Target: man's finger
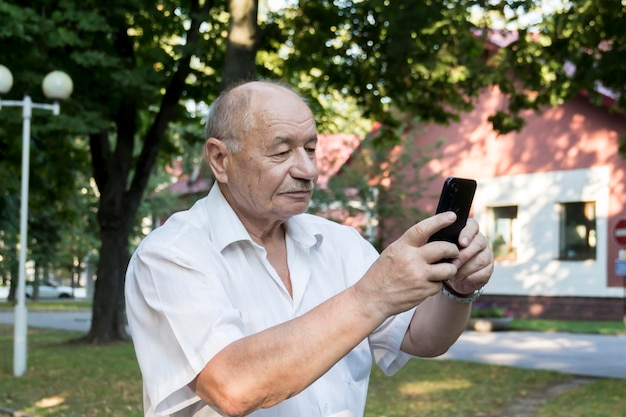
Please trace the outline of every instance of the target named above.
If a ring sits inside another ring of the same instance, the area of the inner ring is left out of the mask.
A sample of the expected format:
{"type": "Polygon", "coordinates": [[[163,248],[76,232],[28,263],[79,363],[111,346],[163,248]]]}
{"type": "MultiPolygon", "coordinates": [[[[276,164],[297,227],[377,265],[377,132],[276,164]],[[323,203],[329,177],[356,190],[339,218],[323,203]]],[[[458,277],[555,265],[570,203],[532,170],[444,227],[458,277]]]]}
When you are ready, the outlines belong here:
{"type": "Polygon", "coordinates": [[[455,265],[447,262],[437,263],[429,266],[430,269],[429,274],[429,281],[434,282],[439,282],[452,279],[455,277],[458,271],[455,265]]]}
{"type": "Polygon", "coordinates": [[[418,223],[407,230],[403,236],[403,238],[408,239],[410,244],[414,246],[421,246],[428,242],[428,240],[432,234],[454,223],[456,219],[456,214],[450,211],[450,212],[441,213],[428,218],[418,223]]]}
{"type": "Polygon", "coordinates": [[[468,219],[466,226],[461,230],[459,237],[459,242],[458,242],[461,247],[467,247],[474,238],[479,232],[479,226],[477,221],[473,219],[468,219]]]}
{"type": "MultiPolygon", "coordinates": [[[[427,263],[432,264],[438,263],[444,260],[449,260],[456,259],[459,255],[459,250],[457,246],[449,242],[445,241],[434,241],[426,244],[422,247],[422,253],[423,258],[427,263]]],[[[458,268],[459,264],[455,264],[455,268],[458,268]]]]}

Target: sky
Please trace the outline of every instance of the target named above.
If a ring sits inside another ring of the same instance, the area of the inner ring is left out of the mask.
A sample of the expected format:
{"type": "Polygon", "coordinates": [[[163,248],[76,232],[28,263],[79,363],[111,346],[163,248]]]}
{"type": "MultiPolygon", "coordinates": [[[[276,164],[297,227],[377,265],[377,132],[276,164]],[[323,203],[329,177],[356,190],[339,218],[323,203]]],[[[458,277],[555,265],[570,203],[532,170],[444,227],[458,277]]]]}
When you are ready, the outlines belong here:
{"type": "MultiPolygon", "coordinates": [[[[549,14],[563,9],[565,4],[569,3],[569,0],[544,0],[539,3],[541,3],[540,10],[526,14],[520,17],[519,26],[525,27],[532,26],[540,21],[542,15],[549,14]]],[[[279,10],[289,4],[297,4],[299,0],[260,0],[260,7],[261,11],[266,7],[270,10],[274,11],[279,10]]],[[[504,27],[496,27],[492,29],[500,29],[504,27]]],[[[514,29],[513,27],[508,29],[514,29]]]]}

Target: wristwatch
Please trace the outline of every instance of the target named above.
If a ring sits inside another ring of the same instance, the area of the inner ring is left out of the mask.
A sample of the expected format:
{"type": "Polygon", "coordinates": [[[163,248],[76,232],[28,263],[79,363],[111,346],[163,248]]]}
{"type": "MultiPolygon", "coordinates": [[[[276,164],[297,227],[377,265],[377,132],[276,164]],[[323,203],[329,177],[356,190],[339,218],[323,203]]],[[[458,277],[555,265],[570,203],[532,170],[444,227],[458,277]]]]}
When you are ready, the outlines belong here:
{"type": "Polygon", "coordinates": [[[472,303],[474,301],[479,298],[482,293],[482,288],[474,291],[471,295],[463,295],[455,291],[446,281],[442,281],[442,293],[449,298],[456,302],[466,304],[472,303]]]}

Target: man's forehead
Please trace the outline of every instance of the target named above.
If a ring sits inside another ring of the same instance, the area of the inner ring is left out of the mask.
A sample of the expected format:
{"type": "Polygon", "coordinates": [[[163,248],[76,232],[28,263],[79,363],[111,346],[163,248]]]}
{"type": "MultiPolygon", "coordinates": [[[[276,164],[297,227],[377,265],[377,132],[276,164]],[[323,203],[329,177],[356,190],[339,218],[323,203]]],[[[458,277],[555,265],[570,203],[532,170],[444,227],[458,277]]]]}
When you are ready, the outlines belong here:
{"type": "Polygon", "coordinates": [[[294,92],[282,86],[265,83],[259,83],[263,85],[256,90],[251,90],[250,113],[255,116],[260,117],[266,122],[279,122],[284,118],[294,121],[304,123],[308,121],[313,116],[311,110],[303,99],[294,92]]]}
{"type": "Polygon", "coordinates": [[[309,137],[304,137],[303,139],[299,139],[294,137],[284,136],[278,136],[272,139],[271,145],[276,146],[283,144],[288,144],[290,145],[299,143],[304,141],[304,144],[317,143],[317,134],[312,135],[307,136],[309,137]]]}
{"type": "Polygon", "coordinates": [[[250,128],[270,140],[269,145],[276,143],[275,139],[282,141],[290,138],[303,141],[302,132],[307,131],[312,139],[306,138],[307,142],[316,138],[316,128],[313,114],[304,100],[295,92],[287,86],[270,82],[256,81],[241,85],[236,93],[248,95],[249,105],[250,128]],[[294,127],[298,130],[298,135],[293,132],[294,127]]]}
{"type": "Polygon", "coordinates": [[[252,90],[262,91],[265,90],[281,90],[294,93],[287,85],[283,85],[279,83],[270,82],[264,81],[252,81],[241,85],[240,88],[248,88],[252,90]]]}
{"type": "Polygon", "coordinates": [[[274,84],[261,82],[255,82],[250,86],[250,90],[252,102],[252,106],[260,108],[265,108],[270,107],[270,102],[275,101],[283,102],[290,100],[294,100],[305,104],[301,97],[291,90],[282,86],[274,84]]]}

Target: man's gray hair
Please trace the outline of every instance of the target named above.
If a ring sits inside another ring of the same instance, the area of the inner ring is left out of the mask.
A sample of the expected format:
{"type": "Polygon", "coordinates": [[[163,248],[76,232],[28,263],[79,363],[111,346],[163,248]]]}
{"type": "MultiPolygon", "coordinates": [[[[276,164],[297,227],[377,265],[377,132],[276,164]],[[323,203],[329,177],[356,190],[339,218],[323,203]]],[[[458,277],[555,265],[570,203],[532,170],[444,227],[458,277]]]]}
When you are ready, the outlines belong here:
{"type": "Polygon", "coordinates": [[[237,89],[238,85],[223,91],[220,95],[211,105],[208,112],[205,131],[205,138],[215,138],[221,140],[231,152],[235,153],[240,150],[240,139],[246,136],[250,130],[251,117],[250,110],[251,94],[248,89],[237,89]]]}
{"type": "MultiPolygon", "coordinates": [[[[227,147],[230,152],[235,153],[240,150],[241,140],[246,137],[251,131],[254,121],[252,116],[251,107],[252,89],[241,87],[250,82],[236,83],[223,91],[219,96],[211,105],[208,112],[205,131],[205,139],[214,138],[221,140],[227,147]]],[[[289,85],[280,81],[264,81],[264,82],[285,88],[293,92],[306,102],[304,98],[289,85]]]]}

